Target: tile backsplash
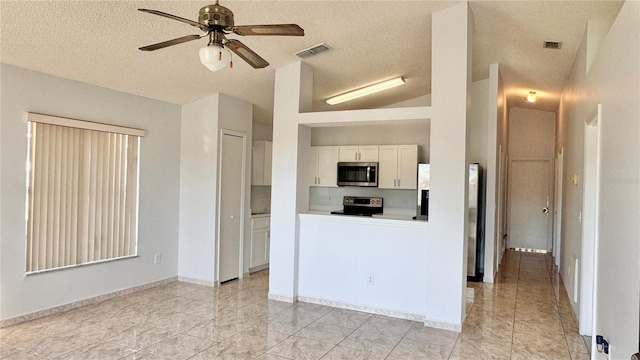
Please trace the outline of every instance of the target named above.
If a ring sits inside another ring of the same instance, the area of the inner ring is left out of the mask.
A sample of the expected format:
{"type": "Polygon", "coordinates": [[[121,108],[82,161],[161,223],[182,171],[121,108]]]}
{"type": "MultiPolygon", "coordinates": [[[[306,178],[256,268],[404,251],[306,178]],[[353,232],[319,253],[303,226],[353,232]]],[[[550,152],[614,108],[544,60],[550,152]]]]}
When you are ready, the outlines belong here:
{"type": "Polygon", "coordinates": [[[417,190],[402,190],[382,189],[370,187],[310,187],[310,195],[309,200],[310,206],[319,205],[324,206],[333,205],[337,210],[341,208],[344,196],[374,196],[383,197],[384,201],[384,208],[391,208],[415,210],[417,198],[417,190]]]}
{"type": "Polygon", "coordinates": [[[270,212],[271,202],[271,186],[251,186],[251,199],[250,203],[252,213],[261,212],[270,212]]]}

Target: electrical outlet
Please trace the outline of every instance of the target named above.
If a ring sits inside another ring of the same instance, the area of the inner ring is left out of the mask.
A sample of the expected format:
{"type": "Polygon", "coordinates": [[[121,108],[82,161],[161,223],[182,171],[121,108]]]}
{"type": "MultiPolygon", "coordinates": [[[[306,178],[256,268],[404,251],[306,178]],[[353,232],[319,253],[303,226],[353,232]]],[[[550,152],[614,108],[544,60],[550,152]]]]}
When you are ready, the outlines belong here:
{"type": "Polygon", "coordinates": [[[161,262],[161,255],[160,253],[156,253],[154,257],[154,264],[160,264],[161,262]]]}
{"type": "Polygon", "coordinates": [[[372,274],[368,274],[367,277],[367,285],[369,286],[373,286],[374,284],[374,275],[372,274]]]}
{"type": "Polygon", "coordinates": [[[403,205],[408,205],[408,200],[406,199],[403,200],[403,205]]]}

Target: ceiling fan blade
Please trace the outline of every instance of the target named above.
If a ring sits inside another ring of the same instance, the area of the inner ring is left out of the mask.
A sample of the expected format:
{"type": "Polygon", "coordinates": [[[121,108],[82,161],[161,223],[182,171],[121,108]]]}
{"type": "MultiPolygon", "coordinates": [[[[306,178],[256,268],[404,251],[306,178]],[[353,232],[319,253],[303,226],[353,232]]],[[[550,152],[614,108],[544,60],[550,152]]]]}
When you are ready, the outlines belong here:
{"type": "Polygon", "coordinates": [[[276,24],[274,25],[253,25],[237,26],[233,28],[233,32],[239,35],[244,36],[304,36],[304,30],[299,26],[295,24],[276,24]]]}
{"type": "Polygon", "coordinates": [[[182,37],[162,42],[142,47],[139,48],[139,50],[146,51],[152,51],[164,48],[170,46],[179,44],[194,40],[200,39],[203,36],[197,35],[188,35],[182,37]]]}
{"type": "Polygon", "coordinates": [[[248,64],[257,69],[267,67],[269,63],[245,45],[239,41],[234,39],[226,41],[225,46],[248,63],[248,64]]]}
{"type": "Polygon", "coordinates": [[[203,31],[207,32],[209,31],[208,27],[204,25],[194,21],[180,17],[170,14],[155,10],[147,9],[138,9],[139,11],[148,13],[164,17],[182,22],[191,25],[200,29],[203,31]]]}

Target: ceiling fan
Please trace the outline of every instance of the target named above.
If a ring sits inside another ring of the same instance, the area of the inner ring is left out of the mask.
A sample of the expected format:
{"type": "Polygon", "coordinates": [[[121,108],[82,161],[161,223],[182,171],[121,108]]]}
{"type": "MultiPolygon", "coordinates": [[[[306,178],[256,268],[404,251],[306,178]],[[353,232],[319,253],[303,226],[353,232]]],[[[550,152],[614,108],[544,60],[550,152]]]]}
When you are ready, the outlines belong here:
{"type": "Polygon", "coordinates": [[[258,69],[266,67],[269,63],[248,47],[238,40],[234,39],[229,39],[225,36],[231,33],[242,36],[304,36],[304,30],[299,26],[295,24],[249,25],[235,26],[233,12],[224,6],[219,5],[218,0],[214,4],[205,6],[200,9],[198,21],[194,21],[159,11],[147,9],[137,9],[140,11],[164,17],[182,22],[198,28],[207,34],[201,35],[189,35],[139,48],[143,51],[152,51],[202,38],[208,36],[209,40],[208,45],[200,49],[200,61],[212,71],[220,70],[228,65],[232,68],[231,55],[227,49],[233,52],[254,68],[258,69]]]}

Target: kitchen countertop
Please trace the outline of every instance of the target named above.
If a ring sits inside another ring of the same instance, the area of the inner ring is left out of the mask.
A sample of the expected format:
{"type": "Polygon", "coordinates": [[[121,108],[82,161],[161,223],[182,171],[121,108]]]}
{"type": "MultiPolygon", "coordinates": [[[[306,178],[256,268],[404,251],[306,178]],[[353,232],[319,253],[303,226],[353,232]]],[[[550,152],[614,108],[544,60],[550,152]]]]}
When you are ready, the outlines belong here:
{"type": "Polygon", "coordinates": [[[334,217],[345,217],[349,219],[357,218],[368,219],[401,220],[405,221],[418,222],[426,222],[426,220],[414,220],[412,216],[415,216],[415,210],[402,209],[390,208],[385,208],[383,214],[376,214],[370,217],[366,216],[357,216],[341,215],[331,214],[331,211],[338,209],[334,206],[330,206],[323,205],[319,206],[313,206],[306,214],[319,215],[330,215],[334,217]]]}
{"type": "Polygon", "coordinates": [[[370,217],[366,216],[336,215],[326,211],[313,211],[313,210],[306,213],[299,214],[301,218],[314,218],[320,220],[340,222],[377,224],[381,225],[383,224],[403,226],[423,226],[429,223],[425,220],[413,220],[413,215],[388,213],[374,215],[370,217]]]}

